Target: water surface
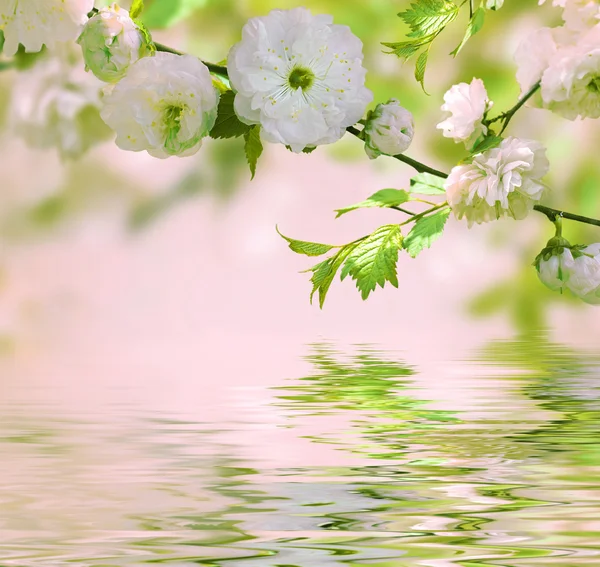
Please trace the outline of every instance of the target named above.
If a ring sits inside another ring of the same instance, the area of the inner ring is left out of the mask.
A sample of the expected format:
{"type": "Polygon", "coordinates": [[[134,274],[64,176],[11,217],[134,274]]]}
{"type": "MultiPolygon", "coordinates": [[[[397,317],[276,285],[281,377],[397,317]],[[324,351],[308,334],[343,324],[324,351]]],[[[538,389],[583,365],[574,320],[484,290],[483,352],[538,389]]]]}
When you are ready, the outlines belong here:
{"type": "Polygon", "coordinates": [[[363,344],[349,349],[329,342],[304,347],[305,376],[281,376],[275,387],[234,385],[227,376],[189,376],[189,383],[221,383],[221,395],[200,395],[190,403],[167,407],[148,394],[154,383],[105,387],[104,396],[94,394],[90,403],[64,403],[69,397],[68,385],[47,381],[4,383],[0,403],[0,566],[103,567],[170,565],[181,567],[204,566],[326,567],[333,566],[583,566],[600,565],[600,355],[552,343],[543,332],[492,343],[473,353],[469,360],[449,360],[425,371],[410,362],[410,355],[363,344]]]}

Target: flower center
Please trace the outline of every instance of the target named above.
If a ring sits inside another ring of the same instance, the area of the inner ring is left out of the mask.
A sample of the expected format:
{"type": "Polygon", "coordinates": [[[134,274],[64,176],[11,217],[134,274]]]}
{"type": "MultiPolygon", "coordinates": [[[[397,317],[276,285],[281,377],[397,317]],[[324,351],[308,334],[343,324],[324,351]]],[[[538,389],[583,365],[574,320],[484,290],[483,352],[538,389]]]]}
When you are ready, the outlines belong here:
{"type": "Polygon", "coordinates": [[[600,94],[600,76],[596,76],[588,83],[587,88],[589,91],[595,94],[600,94]]]}
{"type": "Polygon", "coordinates": [[[181,121],[186,108],[185,105],[170,105],[165,108],[163,116],[163,120],[166,132],[165,149],[169,152],[177,153],[179,150],[181,145],[178,141],[177,137],[181,129],[181,121]]]}
{"type": "Polygon", "coordinates": [[[308,90],[312,85],[314,81],[315,77],[314,73],[309,69],[305,67],[295,67],[291,72],[288,77],[288,83],[290,87],[294,90],[302,89],[304,91],[308,90]]]}

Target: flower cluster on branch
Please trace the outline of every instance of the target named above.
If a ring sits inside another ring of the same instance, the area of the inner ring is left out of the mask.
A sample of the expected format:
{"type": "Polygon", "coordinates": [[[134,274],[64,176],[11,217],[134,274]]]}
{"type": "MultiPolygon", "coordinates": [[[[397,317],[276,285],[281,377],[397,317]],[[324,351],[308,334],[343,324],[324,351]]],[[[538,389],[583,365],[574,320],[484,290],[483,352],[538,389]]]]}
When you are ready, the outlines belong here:
{"type": "MultiPolygon", "coordinates": [[[[367,157],[391,156],[414,167],[418,172],[408,188],[380,190],[364,201],[338,211],[338,216],[367,207],[392,208],[406,218],[345,245],[322,244],[285,238],[294,252],[313,257],[330,255],[311,269],[313,288],[322,305],[336,274],[353,279],[365,300],[378,286],[399,285],[396,267],[401,250],[415,257],[441,236],[450,214],[470,226],[507,217],[522,220],[533,210],[543,213],[556,225],[556,234],[534,262],[542,283],[556,291],[568,290],[590,304],[600,304],[600,244],[572,245],[562,237],[562,218],[599,225],[600,221],[542,206],[547,188],[543,180],[550,166],[541,142],[504,135],[515,114],[529,102],[568,118],[600,118],[600,3],[595,0],[553,0],[563,11],[564,24],[556,28],[542,28],[524,39],[515,56],[522,97],[511,109],[491,117],[494,105],[481,78],[453,85],[445,95],[438,130],[465,147],[466,157],[447,174],[405,156],[415,133],[414,117],[396,98],[368,109],[374,98],[366,83],[362,41],[346,26],[334,23],[331,16],[312,13],[304,8],[278,10],[250,19],[242,29],[242,40],[230,49],[225,65],[211,64],[156,43],[138,19],[144,8],[144,0],[134,0],[130,12],[116,3],[96,10],[93,0],[46,0],[42,3],[25,0],[0,1],[0,20],[4,55],[15,59],[3,65],[19,67],[23,54],[39,52],[45,45],[51,52],[36,63],[36,82],[20,79],[24,86],[13,113],[17,129],[35,145],[56,145],[65,157],[75,157],[106,136],[106,126],[116,134],[116,144],[125,151],[145,151],[156,158],[187,157],[199,151],[204,138],[244,138],[246,155],[253,177],[265,143],[282,144],[294,153],[310,153],[318,146],[335,143],[348,132],[363,141],[367,157]],[[90,108],[105,122],[101,128],[87,128],[90,108]],[[76,56],[72,49],[76,40],[82,51],[76,56]]],[[[416,57],[415,76],[424,87],[428,58],[436,37],[457,20],[461,8],[469,7],[469,23],[454,56],[483,28],[486,15],[503,7],[502,0],[458,3],[452,0],[416,0],[399,15],[411,30],[404,41],[383,44],[401,59],[416,57]]]]}

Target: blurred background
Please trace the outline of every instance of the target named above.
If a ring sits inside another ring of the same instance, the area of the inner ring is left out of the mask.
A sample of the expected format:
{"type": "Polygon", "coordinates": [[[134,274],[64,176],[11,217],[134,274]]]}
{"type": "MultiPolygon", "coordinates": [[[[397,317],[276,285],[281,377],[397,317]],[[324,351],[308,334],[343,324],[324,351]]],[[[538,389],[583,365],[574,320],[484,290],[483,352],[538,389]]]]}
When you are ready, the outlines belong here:
{"type": "MultiPolygon", "coordinates": [[[[360,201],[382,188],[406,188],[414,171],[393,159],[368,160],[359,141],[351,137],[307,155],[295,155],[278,146],[268,145],[252,182],[239,140],[207,141],[194,158],[160,160],[119,150],[98,117],[97,101],[73,91],[70,105],[46,119],[58,81],[97,93],[93,77],[83,74],[77,50],[67,49],[0,73],[0,153],[3,165],[0,193],[0,487],[0,563],[13,566],[114,565],[245,565],[248,558],[264,565],[401,565],[439,566],[488,565],[484,557],[512,558],[510,565],[597,565],[598,387],[599,311],[566,297],[542,287],[531,264],[554,230],[542,215],[472,228],[451,220],[442,239],[416,260],[401,255],[398,288],[379,289],[364,303],[351,281],[335,281],[323,310],[309,304],[311,259],[293,254],[274,228],[294,238],[344,244],[398,218],[394,211],[364,210],[336,219],[333,210],[360,201]],[[566,548],[580,559],[560,562],[566,548]],[[67,129],[60,119],[78,113],[67,129]]],[[[443,94],[452,84],[482,77],[499,113],[513,105],[519,95],[512,56],[522,36],[542,25],[560,25],[560,12],[531,0],[507,0],[454,60],[449,54],[463,37],[466,13],[433,44],[424,95],[413,76],[413,66],[383,53],[380,41],[400,41],[406,32],[396,14],[410,2],[385,0],[148,0],[144,18],[156,40],[216,63],[224,59],[249,17],[301,4],[351,27],[364,43],[368,82],[378,103],[394,97],[414,113],[417,127],[410,156],[447,171],[465,155],[437,131],[443,94]]],[[[546,143],[551,163],[549,205],[592,216],[600,216],[599,132],[595,121],[568,122],[543,110],[524,108],[510,125],[510,133],[546,143]]],[[[600,240],[598,229],[566,222],[565,237],[581,244],[600,240]]]]}

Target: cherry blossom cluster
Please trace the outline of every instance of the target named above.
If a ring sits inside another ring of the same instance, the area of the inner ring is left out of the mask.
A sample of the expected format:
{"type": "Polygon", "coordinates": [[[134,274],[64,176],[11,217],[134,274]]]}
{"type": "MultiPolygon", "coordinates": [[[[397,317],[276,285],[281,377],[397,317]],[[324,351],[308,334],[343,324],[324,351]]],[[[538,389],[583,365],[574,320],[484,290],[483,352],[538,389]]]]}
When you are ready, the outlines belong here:
{"type": "MultiPolygon", "coordinates": [[[[144,27],[127,11],[116,3],[96,11],[93,0],[46,0],[42,3],[29,0],[0,1],[0,27],[4,35],[4,55],[13,56],[21,45],[30,53],[47,46],[53,54],[38,64],[35,75],[26,75],[17,81],[14,116],[18,131],[35,145],[57,145],[65,157],[78,156],[92,144],[85,117],[90,108],[98,111],[105,125],[116,134],[116,144],[125,151],[145,151],[156,158],[185,157],[196,154],[215,126],[224,92],[231,94],[236,118],[244,127],[257,127],[261,142],[281,144],[296,154],[339,141],[349,130],[362,139],[369,159],[385,155],[401,158],[411,144],[415,130],[413,115],[394,98],[367,111],[374,98],[367,86],[362,43],[347,26],[335,24],[329,15],[314,15],[307,9],[274,10],[267,15],[250,19],[243,28],[241,41],[232,47],[218,81],[207,65],[196,57],[157,47],[144,27]],[[80,45],[81,55],[73,54],[74,41],[80,45]]],[[[503,136],[513,113],[489,117],[494,107],[482,80],[453,85],[444,96],[443,119],[438,125],[444,136],[464,145],[469,157],[453,168],[444,183],[446,209],[472,226],[505,217],[522,220],[539,204],[547,189],[543,179],[550,167],[544,146],[536,141],[503,136]]],[[[517,74],[525,99],[568,118],[600,118],[600,3],[594,0],[553,0],[563,11],[564,24],[556,28],[541,28],[526,38],[516,52],[517,74]]],[[[558,233],[535,262],[541,280],[553,290],[568,289],[589,303],[600,303],[600,244],[573,247],[558,233]]]]}

